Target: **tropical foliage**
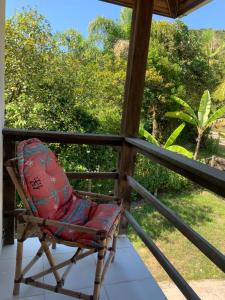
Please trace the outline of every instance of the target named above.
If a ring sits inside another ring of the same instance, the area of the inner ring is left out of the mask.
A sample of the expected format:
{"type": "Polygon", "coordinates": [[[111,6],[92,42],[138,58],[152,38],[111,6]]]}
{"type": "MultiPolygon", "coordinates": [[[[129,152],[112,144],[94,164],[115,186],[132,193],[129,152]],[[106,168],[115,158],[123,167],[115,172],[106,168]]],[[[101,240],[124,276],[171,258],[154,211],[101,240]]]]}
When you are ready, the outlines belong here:
{"type": "Polygon", "coordinates": [[[195,150],[194,157],[192,157],[196,160],[197,159],[200,147],[201,140],[204,133],[206,129],[210,127],[218,121],[225,113],[225,105],[221,107],[217,110],[215,112],[211,113],[211,104],[212,106],[210,94],[208,90],[207,90],[203,92],[199,106],[198,113],[196,114],[189,104],[183,100],[177,97],[173,97],[174,101],[175,101],[181,105],[184,109],[184,111],[180,111],[168,112],[166,114],[167,117],[180,119],[195,126],[197,130],[197,138],[196,140],[197,142],[195,150]]]}
{"type": "MultiPolygon", "coordinates": [[[[192,158],[193,154],[189,151],[183,147],[179,145],[174,145],[174,143],[178,137],[185,126],[185,123],[183,123],[177,127],[171,134],[168,138],[164,145],[162,146],[164,149],[178,153],[188,157],[188,158],[192,158]]],[[[156,138],[142,127],[139,130],[140,135],[144,137],[149,142],[157,146],[161,146],[160,145],[159,141],[156,140],[156,138]]]]}
{"type": "MultiPolygon", "coordinates": [[[[131,10],[127,9],[122,10],[120,18],[116,20],[99,17],[91,22],[88,36],[84,37],[74,29],[69,29],[59,33],[54,33],[48,21],[34,9],[23,9],[6,21],[6,87],[5,91],[6,113],[6,126],[16,128],[41,129],[84,132],[108,133],[115,134],[120,132],[120,124],[124,92],[124,88],[131,23],[131,10]]],[[[171,95],[180,99],[188,99],[187,103],[194,111],[198,110],[198,100],[206,88],[215,92],[225,79],[224,31],[204,30],[191,30],[181,21],[170,23],[166,21],[154,21],[149,51],[141,119],[141,123],[145,125],[145,129],[162,145],[178,125],[177,121],[165,117],[165,113],[169,111],[175,111],[179,108],[177,102],[171,100],[171,95]]],[[[116,151],[105,147],[61,145],[56,144],[52,145],[67,170],[103,170],[108,171],[116,168],[116,151]]],[[[177,137],[178,144],[191,149],[195,143],[195,130],[193,125],[186,125],[177,137]]],[[[177,178],[169,171],[151,186],[167,189],[178,188],[177,178]]],[[[211,110],[214,111],[222,100],[212,94],[211,110]]],[[[138,166],[137,172],[141,175],[145,174],[145,161],[138,166]]],[[[174,146],[170,138],[166,146],[174,150],[174,146]]],[[[92,189],[102,189],[102,185],[93,183],[92,189]]],[[[194,118],[186,108],[183,113],[194,118]]],[[[154,170],[154,165],[148,165],[149,169],[154,170]]],[[[204,140],[208,138],[204,131],[204,140]]],[[[153,175],[149,180],[153,181],[153,175]]]]}

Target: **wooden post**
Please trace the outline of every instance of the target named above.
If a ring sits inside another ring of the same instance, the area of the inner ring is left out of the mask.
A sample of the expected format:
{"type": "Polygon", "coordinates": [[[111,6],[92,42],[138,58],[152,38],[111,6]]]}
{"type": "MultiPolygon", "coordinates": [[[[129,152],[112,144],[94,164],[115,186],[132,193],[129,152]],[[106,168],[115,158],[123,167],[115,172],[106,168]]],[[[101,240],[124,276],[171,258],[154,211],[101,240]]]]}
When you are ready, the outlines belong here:
{"type": "MultiPolygon", "coordinates": [[[[14,242],[15,227],[14,220],[14,216],[13,212],[15,208],[15,188],[13,183],[6,169],[4,167],[3,176],[3,230],[4,234],[3,239],[5,245],[8,244],[13,244],[14,242]]],[[[4,162],[11,158],[15,157],[15,142],[7,138],[4,138],[3,144],[3,148],[4,162]]]]}
{"type": "MultiPolygon", "coordinates": [[[[125,92],[121,130],[121,134],[126,137],[136,137],[138,133],[140,119],[141,107],[144,89],[145,75],[147,62],[149,43],[151,28],[152,17],[154,2],[154,0],[136,0],[133,10],[132,23],[132,29],[129,50],[127,72],[125,87],[125,92]]],[[[126,175],[130,175],[133,174],[135,162],[135,152],[128,146],[124,143],[121,149],[119,164],[119,171],[118,190],[117,192],[119,197],[123,198],[124,207],[129,210],[130,204],[131,190],[128,185],[126,179],[126,175]]],[[[126,233],[127,227],[127,221],[123,218],[120,233],[126,233]]]]}
{"type": "Polygon", "coordinates": [[[2,182],[3,177],[2,173],[3,165],[3,157],[2,153],[3,153],[2,149],[3,145],[2,129],[4,125],[4,68],[4,59],[5,41],[4,43],[5,37],[4,31],[5,23],[5,0],[0,0],[0,132],[0,183],[0,253],[1,255],[2,241],[2,223],[3,203],[2,182]]]}

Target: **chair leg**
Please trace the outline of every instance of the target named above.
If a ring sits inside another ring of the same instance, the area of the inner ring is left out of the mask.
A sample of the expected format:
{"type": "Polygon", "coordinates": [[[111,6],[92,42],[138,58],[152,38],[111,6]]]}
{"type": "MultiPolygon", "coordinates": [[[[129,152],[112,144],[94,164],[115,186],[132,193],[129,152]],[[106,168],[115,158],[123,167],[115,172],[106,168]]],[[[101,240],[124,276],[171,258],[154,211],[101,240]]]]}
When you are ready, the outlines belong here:
{"type": "MultiPolygon", "coordinates": [[[[40,240],[42,246],[46,256],[50,265],[50,266],[54,268],[56,264],[55,265],[55,261],[49,249],[49,247],[46,241],[45,240],[45,233],[42,238],[40,240]]],[[[56,280],[57,284],[57,285],[62,286],[62,283],[61,278],[57,270],[53,269],[53,274],[56,280]]]]}
{"type": "Polygon", "coordinates": [[[56,243],[55,240],[52,244],[52,249],[54,249],[55,251],[56,247],[56,243]]]}
{"type": "Polygon", "coordinates": [[[112,260],[112,264],[114,262],[116,253],[116,249],[117,239],[118,235],[116,233],[113,237],[112,248],[112,250],[114,253],[112,260]]]}
{"type": "Polygon", "coordinates": [[[13,293],[14,297],[15,296],[19,295],[21,279],[22,264],[23,250],[23,241],[18,241],[17,244],[16,265],[15,276],[15,277],[13,293]]]}
{"type": "Polygon", "coordinates": [[[23,274],[22,273],[22,268],[23,250],[23,243],[26,239],[29,232],[32,226],[30,223],[27,223],[24,228],[22,233],[19,239],[17,239],[17,246],[16,261],[16,265],[14,281],[13,295],[15,296],[19,295],[21,281],[22,281],[23,274]]]}
{"type": "Polygon", "coordinates": [[[93,300],[99,300],[101,287],[102,280],[102,276],[104,264],[104,262],[106,251],[106,239],[105,239],[103,240],[102,241],[102,246],[98,252],[98,257],[96,269],[95,278],[94,287],[93,300]]]}

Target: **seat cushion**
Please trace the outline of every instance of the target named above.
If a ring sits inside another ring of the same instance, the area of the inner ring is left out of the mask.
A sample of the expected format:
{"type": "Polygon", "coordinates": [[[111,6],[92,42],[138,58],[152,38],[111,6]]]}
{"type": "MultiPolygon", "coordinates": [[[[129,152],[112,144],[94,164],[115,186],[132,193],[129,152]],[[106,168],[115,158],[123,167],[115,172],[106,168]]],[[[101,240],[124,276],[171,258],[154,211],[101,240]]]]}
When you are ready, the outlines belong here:
{"type": "MultiPolygon", "coordinates": [[[[114,225],[119,217],[121,213],[121,207],[117,205],[109,204],[97,204],[93,202],[86,199],[79,199],[75,194],[70,202],[70,207],[67,211],[61,218],[57,219],[58,221],[67,223],[71,224],[80,225],[96,229],[100,231],[103,231],[109,234],[114,227],[114,225]]],[[[52,226],[48,226],[48,228],[53,235],[58,238],[61,238],[68,241],[75,241],[79,243],[92,246],[96,246],[98,242],[93,235],[75,231],[62,228],[58,229],[52,226]]]]}
{"type": "MultiPolygon", "coordinates": [[[[121,212],[121,208],[117,205],[107,204],[97,204],[86,199],[81,199],[73,190],[63,170],[59,165],[54,153],[38,139],[34,138],[20,142],[17,149],[18,161],[18,166],[22,184],[27,197],[28,202],[34,215],[46,219],[56,220],[65,223],[90,227],[109,233],[115,223],[121,212]]],[[[92,235],[78,232],[62,228],[57,228],[53,226],[46,226],[44,230],[48,233],[68,241],[76,241],[80,243],[91,245],[95,245],[97,241],[92,235]]]]}

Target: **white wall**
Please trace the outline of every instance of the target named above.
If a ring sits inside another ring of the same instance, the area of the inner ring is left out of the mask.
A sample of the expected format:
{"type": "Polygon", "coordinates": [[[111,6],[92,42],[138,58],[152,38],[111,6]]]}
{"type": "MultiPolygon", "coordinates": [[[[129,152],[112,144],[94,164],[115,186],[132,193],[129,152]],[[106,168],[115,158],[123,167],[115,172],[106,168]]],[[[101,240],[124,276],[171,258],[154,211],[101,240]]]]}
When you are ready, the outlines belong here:
{"type": "Polygon", "coordinates": [[[0,252],[1,254],[2,242],[2,218],[3,208],[2,189],[2,185],[3,177],[2,179],[3,168],[2,163],[3,159],[2,138],[2,134],[1,134],[4,123],[4,100],[3,96],[4,92],[4,43],[5,41],[4,36],[5,16],[5,0],[0,0],[0,252]]]}

